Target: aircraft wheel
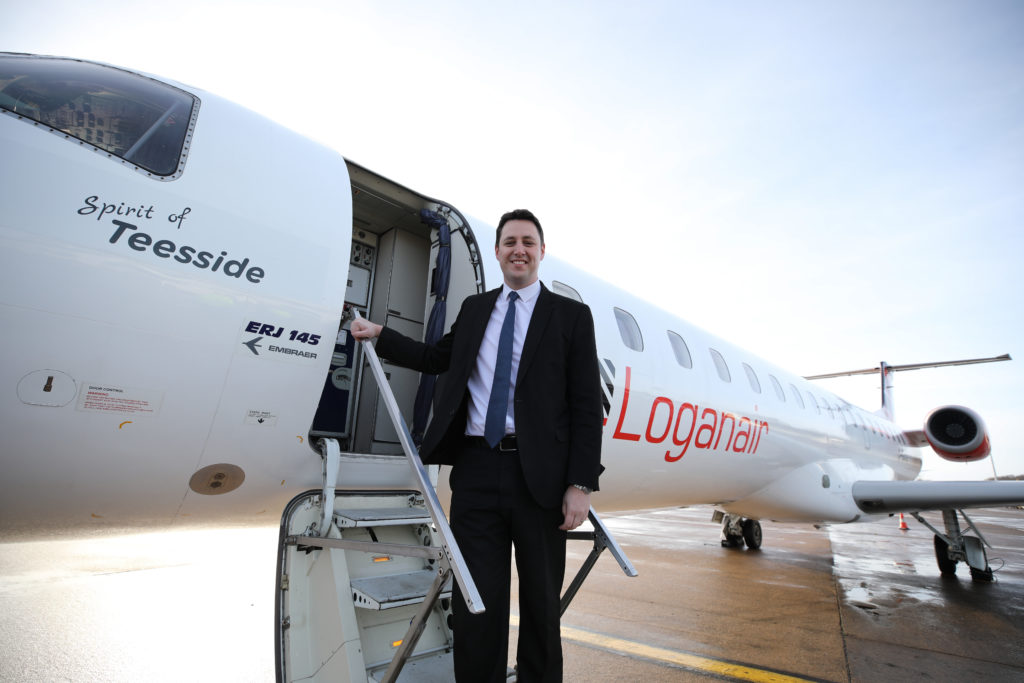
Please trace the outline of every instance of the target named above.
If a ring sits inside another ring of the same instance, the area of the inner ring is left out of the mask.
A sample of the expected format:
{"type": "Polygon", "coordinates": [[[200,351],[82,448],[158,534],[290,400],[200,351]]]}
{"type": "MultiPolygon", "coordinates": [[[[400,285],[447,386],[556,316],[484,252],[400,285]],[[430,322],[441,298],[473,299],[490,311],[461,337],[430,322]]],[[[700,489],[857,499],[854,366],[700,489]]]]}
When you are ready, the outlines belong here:
{"type": "Polygon", "coordinates": [[[945,576],[955,575],[956,569],[957,561],[949,558],[948,551],[948,544],[938,535],[934,535],[934,542],[935,554],[940,573],[945,576]]]}
{"type": "Polygon", "coordinates": [[[744,541],[742,536],[734,536],[730,535],[725,538],[721,540],[721,546],[727,548],[743,548],[744,541]]]}
{"type": "Polygon", "coordinates": [[[762,531],[761,526],[758,520],[746,519],[742,523],[742,533],[743,539],[749,549],[754,550],[760,549],[762,542],[762,531]]]}

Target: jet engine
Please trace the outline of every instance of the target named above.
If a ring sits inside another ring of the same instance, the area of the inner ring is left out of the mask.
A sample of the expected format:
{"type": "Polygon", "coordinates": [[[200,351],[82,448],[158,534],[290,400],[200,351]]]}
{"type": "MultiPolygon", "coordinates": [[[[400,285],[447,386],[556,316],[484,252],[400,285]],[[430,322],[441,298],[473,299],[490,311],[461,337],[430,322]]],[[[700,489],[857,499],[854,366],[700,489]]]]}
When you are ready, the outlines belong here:
{"type": "Polygon", "coordinates": [[[929,444],[941,457],[947,460],[961,462],[970,462],[982,459],[990,454],[990,444],[987,429],[981,417],[971,409],[961,406],[943,406],[932,411],[925,420],[924,432],[929,444]]]}

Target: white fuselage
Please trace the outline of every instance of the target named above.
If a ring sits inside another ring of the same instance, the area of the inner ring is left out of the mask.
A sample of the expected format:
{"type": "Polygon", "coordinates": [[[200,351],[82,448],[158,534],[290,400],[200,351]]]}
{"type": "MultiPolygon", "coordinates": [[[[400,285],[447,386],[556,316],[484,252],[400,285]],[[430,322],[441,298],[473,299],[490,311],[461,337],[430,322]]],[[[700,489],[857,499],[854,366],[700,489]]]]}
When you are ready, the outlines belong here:
{"type": "MultiPolygon", "coordinates": [[[[375,176],[355,187],[345,158],[218,97],[190,89],[202,100],[184,171],[174,180],[159,180],[32,122],[0,114],[0,206],[0,324],[3,440],[0,449],[0,533],[71,528],[241,521],[272,524],[295,493],[321,485],[321,458],[309,431],[332,365],[332,348],[354,276],[352,249],[362,224],[352,205],[379,190],[433,207],[445,206],[375,176]],[[244,483],[224,495],[201,495],[190,483],[194,474],[222,462],[244,471],[244,483]]],[[[607,469],[593,503],[600,510],[712,503],[748,517],[844,522],[860,516],[848,490],[852,481],[914,478],[920,468],[899,428],[548,255],[540,269],[541,280],[558,293],[560,284],[572,287],[593,310],[607,403],[602,460],[607,469]],[[639,325],[643,350],[627,347],[614,309],[628,312],[639,325]],[[684,340],[693,363],[684,368],[669,339],[670,330],[684,340]],[[720,354],[732,379],[721,380],[710,349],[720,354]],[[741,362],[748,365],[761,386],[755,391],[741,362]]],[[[487,226],[464,230],[466,264],[473,258],[475,233],[486,278],[452,274],[463,295],[501,283],[487,226]]],[[[343,468],[338,487],[375,485],[374,474],[343,468]]],[[[395,473],[394,459],[381,458],[380,472],[395,473]]]]}
{"type": "Polygon", "coordinates": [[[600,361],[614,381],[603,441],[604,486],[595,503],[614,509],[714,503],[743,516],[794,521],[852,521],[863,515],[850,498],[849,485],[858,480],[914,479],[920,469],[920,460],[905,442],[900,428],[693,326],[589,276],[547,259],[541,276],[549,286],[556,280],[574,287],[594,311],[600,361]],[[628,312],[636,320],[643,340],[642,352],[626,346],[616,318],[615,308],[628,312]],[[684,367],[674,352],[670,332],[686,343],[691,367],[684,367]],[[717,372],[713,351],[727,367],[728,382],[717,372]]]}

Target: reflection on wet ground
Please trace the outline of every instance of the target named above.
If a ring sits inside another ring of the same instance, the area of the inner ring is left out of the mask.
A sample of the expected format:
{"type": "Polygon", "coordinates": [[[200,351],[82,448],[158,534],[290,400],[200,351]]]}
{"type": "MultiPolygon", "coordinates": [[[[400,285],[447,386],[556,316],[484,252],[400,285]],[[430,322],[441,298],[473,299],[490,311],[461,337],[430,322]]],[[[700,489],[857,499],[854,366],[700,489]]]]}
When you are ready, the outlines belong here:
{"type": "Polygon", "coordinates": [[[249,528],[133,534],[95,538],[0,544],[0,681],[74,681],[134,682],[229,681],[252,683],[274,680],[273,609],[277,528],[249,528]]]}
{"type": "MultiPolygon", "coordinates": [[[[764,544],[760,551],[722,548],[710,507],[603,514],[605,521],[641,574],[628,580],[610,557],[603,555],[564,617],[565,682],[603,683],[639,680],[649,683],[730,680],[774,680],[781,674],[797,679],[846,683],[885,681],[1024,681],[1024,511],[1000,509],[968,513],[994,547],[987,552],[996,577],[992,583],[975,583],[962,565],[954,578],[941,578],[935,563],[931,532],[909,517],[909,531],[900,531],[898,519],[824,528],[763,522],[764,544]]],[[[0,680],[66,681],[273,681],[273,594],[276,529],[137,535],[80,542],[0,544],[0,680]]],[[[586,543],[572,542],[566,572],[571,576],[590,550],[586,543]]],[[[514,661],[517,630],[513,628],[510,660],[514,661]]],[[[926,516],[938,526],[940,515],[926,516]]]]}
{"type": "MultiPolygon", "coordinates": [[[[900,531],[897,517],[876,522],[823,528],[763,522],[765,544],[760,551],[725,549],[719,546],[719,525],[710,521],[712,509],[701,507],[610,515],[606,522],[642,573],[638,579],[626,580],[604,559],[602,576],[586,586],[566,616],[566,623],[753,667],[770,676],[771,672],[824,681],[1024,681],[1024,511],[1000,509],[968,513],[994,548],[987,551],[996,576],[992,583],[973,582],[965,565],[955,577],[941,577],[935,561],[931,531],[908,516],[908,531],[900,531]]],[[[622,671],[581,678],[593,653],[579,654],[576,644],[566,640],[567,680],[624,681],[622,671]],[[568,673],[573,664],[579,667],[571,679],[568,673]]],[[[662,678],[644,671],[644,680],[705,680],[717,678],[707,671],[658,669],[662,678]]],[[[924,515],[933,525],[941,525],[941,514],[924,515]]],[[[579,561],[583,550],[571,552],[579,561]]]]}
{"type": "MultiPolygon", "coordinates": [[[[884,668],[893,679],[970,680],[1024,680],[1024,510],[996,509],[968,513],[993,548],[987,549],[990,564],[994,570],[994,582],[973,581],[967,567],[960,563],[955,577],[940,576],[933,549],[933,532],[912,518],[906,517],[908,530],[900,531],[897,517],[874,523],[829,527],[836,580],[840,590],[844,634],[851,661],[851,674],[856,681],[859,667],[884,668]]],[[[923,515],[936,528],[942,528],[940,513],[923,515]]]]}

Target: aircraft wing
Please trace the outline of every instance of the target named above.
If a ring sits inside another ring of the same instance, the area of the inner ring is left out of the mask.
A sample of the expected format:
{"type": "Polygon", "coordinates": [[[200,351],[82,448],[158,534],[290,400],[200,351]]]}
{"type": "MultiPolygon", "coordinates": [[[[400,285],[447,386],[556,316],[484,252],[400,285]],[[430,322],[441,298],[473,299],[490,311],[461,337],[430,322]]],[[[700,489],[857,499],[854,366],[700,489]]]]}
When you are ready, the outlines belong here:
{"type": "Polygon", "coordinates": [[[852,485],[852,494],[856,505],[865,512],[872,514],[1019,505],[1024,505],[1024,481],[858,481],[852,485]]]}

